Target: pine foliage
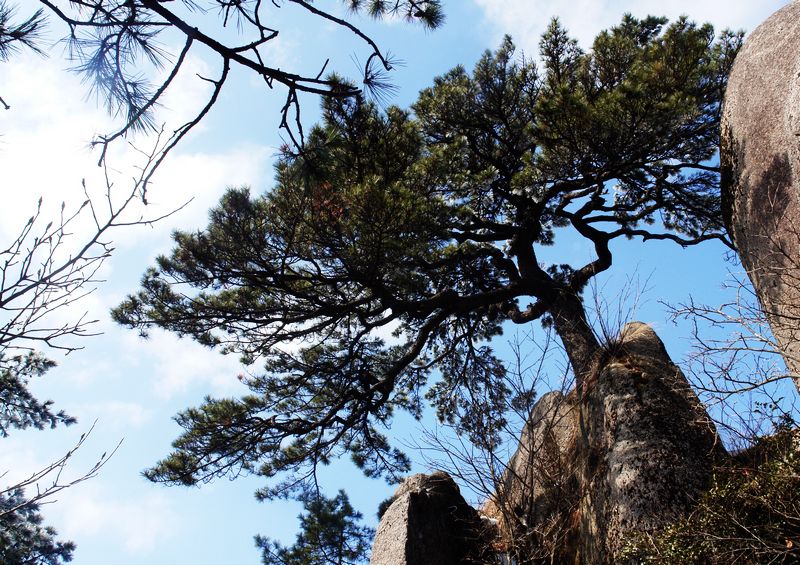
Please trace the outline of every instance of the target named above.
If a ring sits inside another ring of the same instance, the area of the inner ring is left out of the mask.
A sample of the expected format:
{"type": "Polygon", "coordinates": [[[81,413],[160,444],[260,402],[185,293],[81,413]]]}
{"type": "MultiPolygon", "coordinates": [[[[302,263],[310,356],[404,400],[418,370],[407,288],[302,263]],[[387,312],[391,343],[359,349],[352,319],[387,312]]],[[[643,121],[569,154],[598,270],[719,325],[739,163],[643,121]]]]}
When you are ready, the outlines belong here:
{"type": "Polygon", "coordinates": [[[353,509],[345,492],[340,490],[335,498],[329,499],[316,492],[305,492],[302,498],[304,513],[300,515],[300,531],[294,544],[288,548],[263,536],[256,536],[256,545],[262,549],[262,564],[267,565],[355,565],[368,563],[369,550],[374,533],[372,529],[359,525],[363,515],[353,509]]]}

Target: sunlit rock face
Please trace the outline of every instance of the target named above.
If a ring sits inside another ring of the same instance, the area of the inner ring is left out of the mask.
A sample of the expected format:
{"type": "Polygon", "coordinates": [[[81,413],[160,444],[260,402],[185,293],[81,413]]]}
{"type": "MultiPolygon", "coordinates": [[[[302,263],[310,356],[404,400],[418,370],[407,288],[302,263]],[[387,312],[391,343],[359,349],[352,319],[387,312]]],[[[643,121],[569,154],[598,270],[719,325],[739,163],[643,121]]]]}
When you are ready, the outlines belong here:
{"type": "Polygon", "coordinates": [[[519,446],[510,461],[494,496],[485,504],[481,512],[497,521],[501,540],[499,544],[503,553],[525,558],[523,562],[538,563],[568,563],[575,531],[573,522],[580,499],[580,476],[577,453],[580,437],[580,413],[575,394],[564,395],[557,390],[544,395],[538,400],[530,414],[520,438],[519,446]]]}
{"type": "Polygon", "coordinates": [[[637,322],[624,327],[619,340],[606,349],[580,396],[575,392],[565,395],[551,393],[542,397],[533,410],[517,451],[510,462],[506,479],[483,511],[497,518],[509,552],[516,552],[525,563],[621,563],[618,555],[628,538],[637,533],[662,529],[690,511],[708,484],[714,464],[726,456],[713,424],[678,367],[672,363],[660,339],[649,326],[637,322]]]}
{"type": "Polygon", "coordinates": [[[800,255],[800,2],[793,2],[771,16],[748,37],[734,64],[725,98],[721,142],[722,190],[728,229],[737,247],[743,263],[754,286],[797,386],[800,391],[800,255]]]}
{"type": "Polygon", "coordinates": [[[484,555],[492,540],[486,536],[487,524],[472,507],[466,503],[453,479],[445,472],[436,472],[429,475],[418,474],[408,477],[398,488],[393,497],[393,501],[381,518],[372,549],[370,565],[459,565],[463,563],[485,563],[484,555]]]}
{"type": "Polygon", "coordinates": [[[633,323],[624,326],[618,339],[603,349],[581,391],[544,394],[531,412],[516,451],[493,497],[478,512],[465,503],[455,482],[444,472],[409,477],[398,489],[378,528],[372,553],[372,565],[411,565],[488,563],[492,551],[505,556],[506,562],[584,564],[624,563],[619,554],[628,539],[639,533],[659,530],[689,513],[708,485],[714,466],[727,458],[712,421],[654,331],[647,324],[633,323]]]}
{"type": "Polygon", "coordinates": [[[672,362],[661,340],[649,326],[634,322],[623,328],[620,341],[607,352],[607,359],[600,359],[597,381],[587,391],[581,405],[581,429],[586,431],[581,460],[581,499],[578,512],[581,520],[580,551],[586,563],[617,562],[616,556],[629,536],[636,533],[657,530],[670,524],[690,511],[708,484],[715,464],[725,455],[714,425],[679,368],[672,362]]]}

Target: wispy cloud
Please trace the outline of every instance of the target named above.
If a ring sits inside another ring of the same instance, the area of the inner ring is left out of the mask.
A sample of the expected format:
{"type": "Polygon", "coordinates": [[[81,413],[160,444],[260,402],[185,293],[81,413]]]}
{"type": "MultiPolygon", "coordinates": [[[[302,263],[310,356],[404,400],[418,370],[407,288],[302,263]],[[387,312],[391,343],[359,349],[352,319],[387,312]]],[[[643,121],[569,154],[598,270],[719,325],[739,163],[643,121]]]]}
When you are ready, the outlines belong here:
{"type": "Polygon", "coordinates": [[[110,491],[99,482],[90,482],[81,488],[65,491],[57,507],[66,516],[58,521],[63,523],[58,532],[68,539],[85,539],[95,537],[110,541],[128,553],[137,554],[146,554],[151,552],[167,540],[176,536],[180,530],[177,510],[164,494],[151,492],[141,495],[119,491],[110,491]]]}
{"type": "Polygon", "coordinates": [[[578,0],[568,3],[558,0],[473,0],[483,11],[495,33],[495,44],[504,33],[510,33],[518,45],[530,54],[536,53],[540,36],[552,17],[559,17],[561,21],[585,48],[589,47],[593,39],[598,32],[616,24],[626,11],[640,17],[650,14],[667,16],[672,19],[685,14],[695,21],[713,23],[717,29],[727,28],[751,30],[773,12],[787,3],[787,0],[767,0],[755,2],[731,2],[723,0],[674,0],[667,2],[656,0],[578,0]]]}
{"type": "MultiPolygon", "coordinates": [[[[35,209],[36,201],[41,196],[50,215],[56,214],[63,200],[67,202],[67,210],[74,209],[83,199],[81,184],[83,179],[101,203],[106,184],[102,169],[96,165],[100,152],[91,150],[90,143],[98,134],[113,131],[113,122],[102,109],[84,102],[85,88],[76,76],[63,70],[57,63],[30,55],[17,57],[4,64],[3,96],[13,108],[4,112],[0,128],[0,158],[4,203],[0,210],[0,236],[6,238],[16,233],[35,209]]],[[[135,202],[129,217],[154,217],[174,209],[193,197],[193,203],[177,217],[171,219],[187,223],[202,222],[207,210],[226,186],[261,182],[269,168],[269,161],[275,150],[271,147],[240,144],[217,153],[184,151],[179,147],[154,177],[149,194],[151,205],[146,208],[135,202]]],[[[209,75],[207,64],[190,58],[166,99],[158,119],[165,122],[166,130],[185,122],[207,100],[208,83],[198,79],[196,74],[209,75]]],[[[132,177],[146,159],[138,149],[149,150],[155,142],[154,137],[138,136],[113,145],[108,161],[112,181],[118,196],[128,192],[132,177]]],[[[128,240],[140,243],[142,234],[161,239],[174,222],[159,223],[154,230],[143,231],[128,240]]]]}
{"type": "Polygon", "coordinates": [[[204,347],[188,339],[181,339],[171,334],[158,330],[153,332],[148,340],[142,340],[132,332],[127,332],[123,337],[125,362],[132,368],[139,366],[145,369],[157,370],[156,374],[144,375],[158,398],[165,401],[189,390],[201,390],[213,395],[227,395],[244,392],[243,387],[236,376],[241,372],[241,366],[235,355],[223,356],[218,352],[204,347]]]}
{"type": "MultiPolygon", "coordinates": [[[[62,201],[68,213],[76,210],[85,198],[81,184],[83,178],[101,215],[105,212],[106,179],[97,164],[98,152],[90,150],[89,143],[97,133],[111,131],[114,126],[104,111],[84,102],[85,90],[78,77],[64,70],[61,62],[25,53],[3,65],[3,96],[12,108],[3,112],[0,124],[0,163],[3,204],[0,208],[0,241],[7,242],[16,236],[35,211],[38,198],[44,199],[41,228],[51,220],[57,220],[62,201]]],[[[207,223],[207,210],[215,204],[227,186],[250,185],[261,190],[275,148],[249,143],[237,143],[218,152],[190,150],[179,147],[159,170],[150,187],[148,206],[134,200],[126,218],[157,217],[192,200],[186,207],[166,220],[149,227],[120,228],[106,235],[118,251],[106,262],[96,278],[109,282],[71,307],[49,313],[49,323],[57,325],[81,318],[100,321],[91,331],[109,331],[108,310],[135,288],[140,275],[158,253],[168,251],[171,246],[169,233],[177,226],[193,230],[207,223]]],[[[206,99],[208,83],[198,79],[194,74],[209,75],[208,66],[200,60],[190,59],[165,104],[162,119],[171,123],[182,123],[206,99]]],[[[145,157],[125,140],[118,140],[110,154],[109,165],[114,198],[130,194],[132,179],[145,157]]],[[[72,364],[68,377],[78,384],[85,384],[108,373],[108,362],[97,356],[72,364]]],[[[72,225],[63,253],[74,253],[94,229],[90,214],[84,213],[81,222],[72,225]]],[[[181,388],[188,378],[165,380],[164,394],[181,388]]],[[[133,140],[136,147],[148,148],[154,141],[140,136],[133,140]]],[[[190,360],[212,357],[208,351],[204,355],[193,354],[190,360]]],[[[201,366],[210,370],[216,364],[204,361],[201,366]]],[[[192,351],[183,344],[179,351],[192,351]]]]}
{"type": "Polygon", "coordinates": [[[106,428],[128,431],[132,429],[140,428],[151,421],[153,416],[153,410],[138,402],[122,401],[104,401],[80,406],[72,412],[81,422],[87,422],[95,419],[106,428]]]}

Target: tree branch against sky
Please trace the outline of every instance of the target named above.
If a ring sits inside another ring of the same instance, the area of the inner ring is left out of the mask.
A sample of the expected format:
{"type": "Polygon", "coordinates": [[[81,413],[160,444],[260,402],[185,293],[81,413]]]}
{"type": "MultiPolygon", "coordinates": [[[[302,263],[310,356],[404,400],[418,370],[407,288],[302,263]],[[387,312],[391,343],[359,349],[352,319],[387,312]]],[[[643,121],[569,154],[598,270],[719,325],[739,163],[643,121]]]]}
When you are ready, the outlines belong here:
{"type": "MultiPolygon", "coordinates": [[[[71,353],[83,347],[78,341],[97,334],[91,330],[98,321],[75,312],[102,281],[97,275],[112,253],[111,233],[126,227],[150,225],[170,215],[149,219],[128,217],[128,209],[139,193],[139,182],[134,182],[127,195],[112,195],[112,182],[107,178],[105,199],[92,200],[84,183],[84,202],[71,212],[63,202],[59,216],[45,224],[42,215],[42,199],[29,219],[23,223],[16,237],[0,249],[0,438],[6,439],[12,430],[55,428],[76,423],[76,419],[62,410],[54,412],[52,400],[40,401],[32,391],[33,382],[55,367],[56,363],[46,357],[42,351],[71,353]],[[86,224],[90,228],[85,238],[77,235],[86,224]]],[[[59,563],[71,560],[74,543],[55,541],[55,529],[41,525],[40,505],[54,502],[54,495],[96,476],[117,449],[103,453],[88,470],[74,478],[67,478],[66,468],[91,432],[91,428],[64,454],[17,482],[5,484],[7,472],[18,469],[0,468],[0,524],[4,533],[0,538],[0,558],[7,563],[59,563]]]]}
{"type": "MultiPolygon", "coordinates": [[[[28,6],[0,2],[0,62],[5,63],[29,50],[44,57],[46,13],[67,27],[68,56],[93,94],[113,117],[122,119],[123,126],[109,135],[102,135],[92,143],[102,145],[100,161],[107,175],[106,211],[88,197],[71,215],[63,203],[60,218],[45,225],[41,222],[41,196],[36,212],[0,254],[0,436],[7,436],[9,428],[39,428],[76,422],[64,412],[51,410],[52,401],[38,401],[29,388],[31,377],[39,377],[56,365],[32,350],[41,347],[72,352],[81,347],[68,339],[94,335],[89,328],[98,321],[83,315],[70,316],[77,306],[101,281],[97,274],[112,252],[109,232],[134,225],[153,225],[149,219],[122,220],[122,215],[138,193],[146,203],[147,184],[170,150],[206,116],[221,92],[231,66],[241,65],[261,78],[269,88],[281,84],[287,91],[282,122],[291,137],[292,131],[287,120],[291,109],[302,137],[298,93],[348,98],[361,91],[354,87],[342,89],[336,79],[323,77],[328,60],[314,77],[282,71],[261,48],[279,34],[262,24],[262,4],[211,2],[209,7],[190,2],[176,7],[177,13],[157,2],[53,2],[42,0],[32,15],[19,16],[28,6]],[[217,55],[223,70],[201,112],[180,126],[163,145],[152,113],[173,85],[196,44],[217,55]],[[156,150],[147,156],[131,193],[119,203],[108,176],[106,154],[111,142],[129,137],[137,131],[156,134],[156,150]],[[185,45],[173,60],[160,41],[163,31],[185,35],[185,45]],[[240,35],[246,28],[258,38],[245,44],[225,44],[229,19],[235,20],[240,35]],[[77,249],[69,253],[64,249],[75,243],[74,232],[93,224],[85,241],[78,239],[77,249]],[[205,16],[212,7],[219,8],[222,22],[205,16]],[[160,85],[150,85],[166,64],[168,68],[160,85]],[[215,38],[199,29],[208,26],[215,30],[215,38]],[[15,355],[17,350],[28,351],[28,355],[15,355]]],[[[93,476],[109,458],[104,454],[91,470],[77,480],[63,482],[61,475],[74,449],[61,458],[32,474],[31,478],[1,490],[2,517],[9,532],[29,528],[36,536],[3,537],[0,553],[13,560],[9,551],[23,542],[32,547],[55,531],[41,527],[38,506],[60,491],[93,476]],[[36,491],[25,496],[23,486],[36,491]],[[43,484],[54,475],[52,484],[43,484]]],[[[392,3],[350,1],[345,3],[351,12],[366,11],[374,18],[397,17],[433,28],[443,21],[438,0],[404,0],[392,3]]],[[[364,68],[363,85],[369,89],[382,87],[383,71],[391,71],[391,62],[372,39],[346,20],[301,0],[291,0],[287,3],[343,28],[365,42],[371,51],[364,68]]],[[[55,559],[70,560],[73,543],[53,548],[55,559]]],[[[0,97],[3,109],[12,110],[9,102],[0,97]]],[[[273,11],[282,4],[271,2],[273,11]]]]}
{"type": "Polygon", "coordinates": [[[145,274],[142,290],[113,311],[117,321],[145,332],[159,326],[263,365],[243,380],[253,392],[240,399],[208,400],[176,417],[185,432],[174,442],[175,452],[147,474],[152,480],[189,484],[244,472],[285,479],[260,491],[262,498],[282,495],[313,479],[316,466],[347,453],[367,475],[397,479],[410,468],[406,456],[392,447],[384,434],[397,410],[420,416],[426,398],[465,435],[480,424],[471,395],[489,402],[479,410],[501,410],[505,403],[501,379],[505,369],[489,343],[506,322],[521,324],[540,319],[551,322],[563,343],[580,389],[600,346],[587,320],[580,296],[589,280],[612,266],[612,243],[619,239],[668,240],[685,247],[714,239],[727,242],[719,210],[718,171],[710,162],[717,148],[720,107],[727,74],[742,37],[726,31],[715,41],[713,29],[680,19],[667,27],[662,19],[625,17],[620,25],[598,36],[591,51],[583,52],[555,20],[540,40],[541,65],[516,57],[510,40],[480,60],[471,74],[458,66],[421,93],[412,113],[394,107],[382,112],[361,97],[325,100],[323,122],[310,133],[302,156],[286,151],[277,168],[276,189],[254,198],[245,190],[231,190],[212,213],[206,230],[175,234],[176,249],[145,274]],[[589,241],[596,255],[583,265],[541,264],[541,247],[555,245],[569,231],[589,241]],[[393,331],[395,340],[378,337],[393,331]]]}
{"type": "Polygon", "coordinates": [[[166,3],[153,0],[120,1],[112,0],[70,0],[66,2],[39,0],[42,7],[24,21],[16,23],[14,5],[0,4],[0,61],[24,46],[41,51],[39,43],[47,14],[51,23],[58,23],[75,71],[80,73],[90,92],[122,125],[114,131],[99,135],[92,143],[101,147],[100,163],[104,161],[109,144],[138,131],[152,133],[157,129],[154,111],[171,88],[189,57],[198,52],[212,55],[219,67],[217,76],[199,77],[213,86],[206,102],[193,117],[175,129],[146,174],[142,190],[144,200],[148,183],[166,156],[211,110],[225,88],[233,68],[243,68],[263,82],[266,89],[281,87],[285,92],[285,102],[281,111],[280,126],[297,146],[303,145],[299,97],[302,93],[345,98],[361,93],[361,88],[333,76],[328,55],[320,54],[318,66],[312,73],[281,69],[267,49],[282,31],[271,27],[275,10],[298,10],[310,14],[318,20],[317,24],[330,23],[362,40],[367,52],[361,79],[364,88],[377,94],[389,85],[385,74],[393,69],[393,60],[376,42],[350,21],[349,15],[363,12],[374,18],[397,18],[433,29],[445,21],[440,0],[344,0],[340,3],[351,13],[339,17],[335,6],[323,8],[303,0],[236,2],[217,0],[166,3]],[[181,47],[177,53],[167,52],[164,42],[176,40],[181,47]]]}
{"type": "Polygon", "coordinates": [[[262,565],[306,565],[312,563],[322,565],[355,565],[368,563],[369,550],[375,531],[360,525],[362,515],[353,509],[345,492],[341,489],[335,498],[329,499],[316,492],[306,492],[300,497],[303,503],[304,514],[300,515],[301,530],[292,546],[284,548],[281,544],[262,536],[255,536],[256,544],[262,551],[262,565]]]}

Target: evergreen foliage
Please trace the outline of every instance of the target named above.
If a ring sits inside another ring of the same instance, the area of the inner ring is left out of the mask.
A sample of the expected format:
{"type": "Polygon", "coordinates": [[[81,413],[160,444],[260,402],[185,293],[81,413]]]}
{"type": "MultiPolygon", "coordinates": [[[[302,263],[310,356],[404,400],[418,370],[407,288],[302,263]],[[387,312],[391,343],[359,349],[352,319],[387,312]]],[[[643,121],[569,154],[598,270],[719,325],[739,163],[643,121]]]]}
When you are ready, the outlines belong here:
{"type": "Polygon", "coordinates": [[[56,364],[38,354],[33,352],[26,355],[6,358],[0,353],[0,436],[7,437],[10,429],[24,429],[30,427],[42,429],[46,426],[53,428],[60,423],[68,425],[77,421],[66,413],[62,410],[54,414],[51,409],[53,402],[49,400],[43,402],[35,398],[27,387],[31,378],[40,377],[56,364]]]}
{"type": "Polygon", "coordinates": [[[13,55],[19,52],[22,46],[41,53],[38,43],[41,38],[41,32],[45,21],[42,9],[37,10],[33,15],[18,23],[14,22],[16,13],[15,8],[0,0],[0,62],[5,62],[13,55]]]}
{"type": "MultiPolygon", "coordinates": [[[[12,487],[0,490],[0,563],[19,565],[56,565],[71,561],[75,545],[71,542],[63,542],[56,539],[57,534],[54,528],[43,525],[38,503],[25,497],[23,488],[12,487]]],[[[41,401],[35,398],[27,387],[31,378],[41,376],[56,364],[37,353],[31,352],[25,355],[5,357],[0,352],[0,437],[7,437],[12,429],[17,429],[54,427],[59,424],[69,425],[77,421],[63,411],[55,413],[51,410],[52,401],[41,401]]]]}
{"type": "Polygon", "coordinates": [[[335,498],[329,499],[316,492],[306,492],[301,498],[305,512],[299,516],[301,530],[293,546],[285,547],[276,542],[261,536],[256,536],[256,545],[262,549],[262,561],[264,565],[355,565],[368,563],[369,550],[374,533],[372,529],[359,525],[363,515],[353,509],[345,492],[340,490],[335,498]]]}
{"type": "Polygon", "coordinates": [[[39,505],[28,501],[20,488],[0,494],[0,563],[11,565],[57,565],[71,561],[75,545],[71,542],[56,541],[56,531],[51,527],[42,525],[43,519],[39,512],[39,505]]]}
{"type": "MultiPolygon", "coordinates": [[[[257,77],[269,91],[278,86],[284,87],[286,99],[280,113],[280,126],[298,147],[303,144],[303,130],[300,118],[300,92],[327,97],[346,98],[361,94],[361,88],[336,78],[323,76],[333,62],[323,53],[317,70],[288,70],[277,65],[271,47],[282,31],[271,26],[280,21],[279,10],[307,14],[321,23],[341,30],[362,42],[366,58],[360,73],[362,88],[379,99],[393,89],[389,76],[395,65],[393,58],[359,27],[361,23],[350,14],[340,15],[334,2],[322,7],[311,0],[256,2],[217,0],[189,0],[172,4],[158,0],[97,0],[90,3],[71,1],[59,4],[46,0],[39,0],[42,7],[20,23],[15,22],[16,3],[0,0],[0,63],[25,46],[42,54],[41,37],[46,23],[61,23],[65,32],[61,40],[68,45],[67,55],[89,90],[89,95],[105,106],[109,114],[122,122],[116,130],[97,137],[92,144],[102,146],[100,162],[104,162],[109,144],[136,132],[159,134],[154,112],[192,55],[200,52],[215,59],[220,69],[216,79],[200,77],[214,86],[205,103],[195,110],[193,117],[175,129],[169,138],[158,142],[144,169],[141,196],[146,203],[147,184],[168,154],[208,113],[216,103],[234,68],[241,68],[257,77]],[[175,53],[167,52],[163,38],[167,34],[183,46],[175,53]]],[[[379,19],[399,19],[433,30],[444,23],[444,13],[441,0],[340,0],[346,11],[379,19]]],[[[0,94],[0,104],[8,110],[11,106],[0,94]]]]}
{"type": "Polygon", "coordinates": [[[254,369],[241,379],[251,392],[242,398],[212,399],[175,417],[183,429],[172,454],[146,473],[151,480],[186,485],[244,472],[285,480],[267,485],[258,496],[284,495],[311,480],[315,467],[347,453],[367,475],[396,480],[410,468],[407,457],[391,446],[384,432],[399,409],[420,418],[424,401],[478,445],[495,442],[510,391],[501,383],[505,369],[489,344],[507,322],[550,321],[561,337],[579,385],[600,345],[587,322],[580,295],[590,279],[612,266],[612,244],[624,239],[669,240],[684,246],[715,239],[727,242],[720,213],[718,168],[709,162],[717,151],[721,100],[741,35],[725,32],[715,41],[713,28],[680,19],[668,26],[665,19],[625,17],[619,26],[598,35],[590,51],[583,52],[555,19],[541,39],[541,64],[515,56],[511,39],[482,57],[471,74],[458,66],[421,93],[411,112],[393,107],[383,112],[361,97],[325,99],[322,123],[311,131],[301,154],[285,151],[277,167],[276,188],[256,197],[246,189],[231,189],[211,212],[208,227],[195,233],[176,232],[174,250],[144,274],[141,289],[112,312],[117,321],[145,333],[156,326],[238,355],[254,369]],[[596,256],[584,265],[542,264],[538,252],[568,231],[589,241],[596,256]]]}

